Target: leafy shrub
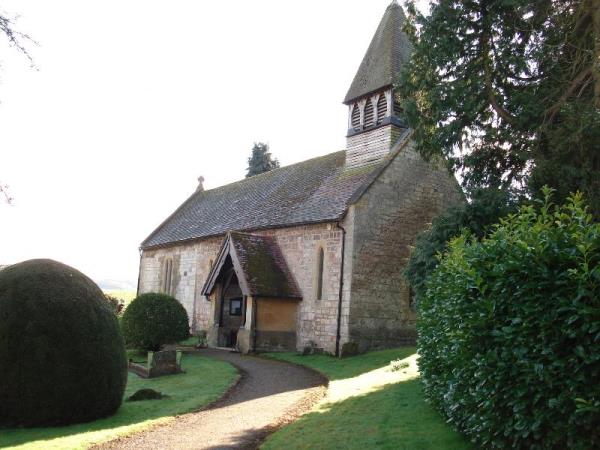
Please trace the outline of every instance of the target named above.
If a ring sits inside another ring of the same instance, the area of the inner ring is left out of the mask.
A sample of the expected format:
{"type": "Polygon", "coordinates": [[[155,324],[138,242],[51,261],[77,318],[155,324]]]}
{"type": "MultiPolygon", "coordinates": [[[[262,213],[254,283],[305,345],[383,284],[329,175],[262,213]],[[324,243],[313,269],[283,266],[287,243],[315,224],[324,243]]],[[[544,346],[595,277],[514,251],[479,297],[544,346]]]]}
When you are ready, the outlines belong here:
{"type": "Polygon", "coordinates": [[[443,214],[433,219],[431,229],[424,232],[418,237],[405,271],[405,276],[415,293],[417,303],[424,294],[426,280],[438,265],[438,254],[447,250],[448,243],[451,239],[460,235],[463,230],[467,230],[478,239],[482,238],[492,225],[501,218],[517,210],[517,198],[508,191],[489,188],[474,192],[470,202],[451,207],[443,214]]]}
{"type": "Polygon", "coordinates": [[[600,448],[600,276],[600,225],[594,223],[586,212],[580,194],[572,196],[564,207],[551,206],[549,190],[545,190],[546,199],[538,211],[529,205],[500,223],[488,237],[479,242],[463,236],[451,242],[449,251],[428,281],[426,293],[420,304],[419,337],[420,369],[427,397],[457,426],[485,448],[542,449],[582,449],[600,448]]]}
{"type": "Polygon", "coordinates": [[[111,310],[113,311],[115,315],[119,316],[122,312],[125,304],[123,300],[113,295],[104,293],[105,297],[111,310]]]}
{"type": "Polygon", "coordinates": [[[166,294],[148,293],[139,296],[131,302],[123,314],[122,323],[123,333],[128,346],[142,350],[157,351],[165,344],[174,344],[189,337],[189,325],[187,311],[176,299],[166,294]]]}
{"type": "Polygon", "coordinates": [[[50,426],[84,422],[113,414],[120,407],[127,379],[125,350],[117,319],[107,306],[103,293],[89,278],[72,268],[51,260],[32,260],[8,267],[0,272],[0,426],[50,426]]]}

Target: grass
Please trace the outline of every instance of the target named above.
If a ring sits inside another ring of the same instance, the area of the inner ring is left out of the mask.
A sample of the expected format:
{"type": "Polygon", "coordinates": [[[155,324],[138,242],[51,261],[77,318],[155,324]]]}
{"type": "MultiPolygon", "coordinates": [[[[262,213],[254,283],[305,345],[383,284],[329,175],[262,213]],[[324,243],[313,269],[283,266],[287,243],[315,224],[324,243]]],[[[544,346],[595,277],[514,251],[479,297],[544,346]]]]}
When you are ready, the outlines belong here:
{"type": "Polygon", "coordinates": [[[191,336],[187,339],[179,342],[178,345],[184,347],[195,347],[199,342],[199,340],[197,336],[191,336]]]}
{"type": "Polygon", "coordinates": [[[147,362],[147,353],[148,352],[135,349],[130,349],[126,350],[127,359],[128,361],[130,360],[138,364],[147,362]]]}
{"type": "Polygon", "coordinates": [[[176,415],[196,410],[219,398],[238,377],[236,370],[228,363],[195,355],[183,355],[182,366],[187,373],[146,380],[130,373],[125,394],[125,399],[141,388],[151,388],[171,397],[155,401],[125,402],[114,416],[87,423],[55,428],[0,429],[0,448],[34,449],[84,449],[96,443],[103,442],[171,420],[176,415]]]}
{"type": "Polygon", "coordinates": [[[307,366],[320,372],[329,378],[330,384],[327,397],[309,413],[270,436],[261,448],[265,450],[284,449],[353,449],[436,450],[465,450],[474,448],[464,437],[449,426],[441,415],[425,402],[421,388],[416,362],[417,358],[414,348],[402,348],[369,353],[341,360],[325,355],[302,356],[292,353],[269,354],[269,357],[307,366]]]}

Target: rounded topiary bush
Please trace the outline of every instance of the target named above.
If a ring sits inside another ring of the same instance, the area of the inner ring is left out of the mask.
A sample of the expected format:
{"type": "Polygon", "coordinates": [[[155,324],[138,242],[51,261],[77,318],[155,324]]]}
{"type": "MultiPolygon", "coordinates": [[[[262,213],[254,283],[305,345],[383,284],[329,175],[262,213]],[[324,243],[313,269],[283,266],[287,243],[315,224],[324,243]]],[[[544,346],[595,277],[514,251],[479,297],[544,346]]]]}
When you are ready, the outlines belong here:
{"type": "Polygon", "coordinates": [[[51,426],[90,421],[113,414],[121,405],[127,378],[127,366],[123,340],[116,316],[109,308],[102,292],[94,282],[75,269],[51,260],[32,260],[6,267],[0,274],[0,426],[51,426]]]}
{"type": "Polygon", "coordinates": [[[499,449],[582,449],[600,448],[600,306],[600,226],[586,213],[579,195],[574,196],[564,207],[552,207],[546,191],[546,202],[538,209],[528,206],[501,222],[488,237],[479,242],[464,236],[450,243],[450,249],[428,280],[426,293],[419,306],[420,312],[418,327],[419,364],[426,395],[456,426],[484,448],[499,449]]]}
{"type": "Polygon", "coordinates": [[[131,302],[123,314],[122,327],[127,346],[142,350],[156,351],[166,344],[173,344],[189,338],[189,324],[187,312],[180,302],[168,295],[157,293],[147,293],[139,296],[131,302]]]}

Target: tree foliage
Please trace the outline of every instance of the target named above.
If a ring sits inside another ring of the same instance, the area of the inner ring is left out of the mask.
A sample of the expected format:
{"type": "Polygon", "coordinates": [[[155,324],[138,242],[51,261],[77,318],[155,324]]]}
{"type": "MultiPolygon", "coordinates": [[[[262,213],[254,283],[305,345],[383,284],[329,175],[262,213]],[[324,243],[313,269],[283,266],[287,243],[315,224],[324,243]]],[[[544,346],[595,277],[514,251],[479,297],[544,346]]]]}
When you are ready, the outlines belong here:
{"type": "Polygon", "coordinates": [[[124,300],[118,297],[111,294],[107,294],[105,293],[104,295],[108,305],[111,310],[118,318],[123,312],[123,310],[125,306],[125,304],[124,300]]]}
{"type": "Polygon", "coordinates": [[[157,351],[165,344],[174,344],[189,337],[189,325],[187,312],[180,302],[168,295],[159,293],[147,293],[139,296],[131,302],[124,312],[121,323],[124,337],[127,345],[140,350],[157,351]]]}
{"type": "Polygon", "coordinates": [[[563,207],[553,207],[546,190],[546,201],[538,208],[526,206],[500,223],[489,236],[479,241],[464,235],[452,241],[448,252],[427,282],[425,295],[419,304],[420,318],[418,327],[419,365],[426,395],[454,424],[484,448],[541,450],[562,449],[585,450],[600,447],[600,350],[600,227],[584,209],[581,194],[573,195],[563,207]]]}
{"type": "Polygon", "coordinates": [[[269,144],[260,143],[254,143],[251,156],[248,160],[248,165],[246,178],[266,172],[280,167],[279,161],[275,158],[273,158],[269,150],[269,144]]]}
{"type": "Polygon", "coordinates": [[[0,359],[2,366],[0,373],[0,426],[53,426],[90,421],[113,414],[121,404],[127,380],[127,367],[124,343],[115,314],[110,310],[102,292],[94,282],[77,270],[51,260],[31,260],[10,266],[0,271],[0,359]]]}
{"type": "Polygon", "coordinates": [[[417,303],[424,293],[425,282],[438,265],[439,261],[439,256],[447,250],[448,242],[453,238],[457,237],[463,232],[467,232],[476,239],[481,239],[499,219],[517,210],[518,198],[509,191],[491,188],[476,190],[469,202],[453,206],[444,213],[433,220],[431,229],[424,232],[418,237],[405,271],[405,276],[415,293],[417,303]]]}
{"type": "Polygon", "coordinates": [[[431,2],[431,12],[427,17],[417,12],[414,0],[409,0],[407,31],[414,45],[413,57],[404,74],[400,89],[405,99],[404,106],[408,122],[413,129],[418,149],[425,156],[442,153],[454,168],[462,172],[465,187],[471,189],[487,186],[519,186],[532,193],[545,183],[554,187],[563,198],[576,188],[585,191],[595,215],[600,215],[600,45],[600,0],[475,0],[467,2],[436,0],[431,2]]]}

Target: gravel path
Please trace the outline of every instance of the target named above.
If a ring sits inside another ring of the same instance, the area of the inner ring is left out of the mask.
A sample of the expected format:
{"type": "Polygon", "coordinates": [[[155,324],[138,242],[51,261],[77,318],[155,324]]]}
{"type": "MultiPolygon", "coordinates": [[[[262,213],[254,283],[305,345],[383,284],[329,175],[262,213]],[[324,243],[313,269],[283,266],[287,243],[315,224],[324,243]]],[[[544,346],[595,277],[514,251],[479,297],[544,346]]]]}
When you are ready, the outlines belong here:
{"type": "Polygon", "coordinates": [[[281,426],[294,420],[309,408],[325,394],[325,379],[317,374],[300,367],[280,362],[218,350],[208,349],[200,351],[202,355],[216,358],[232,363],[242,372],[242,379],[226,396],[206,410],[179,416],[174,422],[123,438],[95,447],[101,449],[255,449],[271,433],[281,426]]]}

